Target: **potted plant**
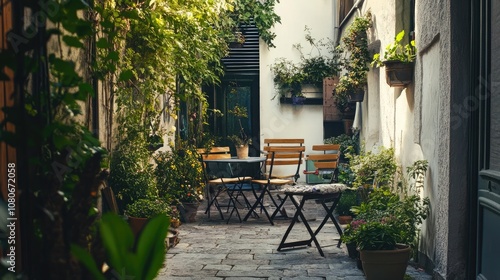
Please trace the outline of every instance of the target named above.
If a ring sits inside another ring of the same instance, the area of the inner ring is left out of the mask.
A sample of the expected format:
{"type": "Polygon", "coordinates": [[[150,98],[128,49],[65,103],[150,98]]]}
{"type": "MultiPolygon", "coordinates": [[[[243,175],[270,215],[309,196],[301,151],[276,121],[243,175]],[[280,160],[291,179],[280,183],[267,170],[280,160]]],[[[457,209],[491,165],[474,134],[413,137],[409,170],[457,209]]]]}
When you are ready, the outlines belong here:
{"type": "Polygon", "coordinates": [[[274,76],[273,80],[278,90],[278,94],[281,98],[285,97],[289,93],[292,99],[293,104],[302,104],[306,97],[302,91],[303,85],[310,85],[315,88],[322,88],[324,79],[330,77],[337,75],[342,64],[340,57],[341,49],[334,46],[334,42],[329,39],[321,39],[317,40],[310,35],[310,30],[306,25],[305,30],[306,33],[305,38],[311,47],[310,52],[305,53],[301,44],[294,44],[293,47],[300,53],[300,61],[296,63],[284,58],[278,58],[271,67],[274,76]],[[329,54],[324,54],[325,48],[329,54]]]}
{"type": "Polygon", "coordinates": [[[274,83],[277,88],[278,92],[272,99],[276,98],[277,96],[284,97],[288,94],[292,96],[301,96],[302,83],[304,76],[301,71],[300,66],[285,58],[277,58],[274,64],[271,65],[271,71],[273,74],[273,79],[274,83]]]}
{"type": "Polygon", "coordinates": [[[335,210],[338,215],[338,220],[340,224],[344,224],[344,225],[348,224],[352,221],[353,217],[353,212],[352,214],[351,209],[352,207],[357,205],[357,195],[356,191],[352,190],[347,190],[343,192],[341,197],[335,209],[335,210]]]}
{"type": "Polygon", "coordinates": [[[386,74],[386,82],[392,87],[405,87],[411,83],[413,79],[413,75],[414,61],[416,57],[416,51],[415,42],[413,39],[407,44],[403,46],[402,41],[405,35],[405,31],[401,30],[396,36],[394,41],[385,47],[384,58],[383,62],[379,53],[374,54],[371,65],[377,67],[385,66],[386,74]]]}
{"type": "Polygon", "coordinates": [[[420,189],[423,185],[425,173],[427,169],[427,160],[417,161],[411,166],[407,168],[407,177],[402,176],[397,184],[388,183],[371,189],[367,199],[359,206],[353,207],[353,211],[357,216],[351,223],[346,233],[342,236],[342,240],[347,243],[355,243],[360,254],[363,269],[368,279],[403,279],[412,249],[416,249],[418,231],[418,227],[427,216],[429,209],[429,199],[420,197],[420,189]],[[407,183],[412,180],[411,184],[407,183]]]}
{"type": "Polygon", "coordinates": [[[168,215],[171,211],[167,203],[161,199],[157,197],[150,198],[143,198],[139,199],[132,203],[127,206],[125,213],[128,218],[129,223],[135,236],[138,236],[138,234],[143,228],[148,221],[150,219],[158,215],[168,215]]]}
{"type": "Polygon", "coordinates": [[[244,36],[242,31],[238,30],[234,30],[229,39],[229,48],[242,48],[245,41],[245,36],[244,36]]]}
{"type": "Polygon", "coordinates": [[[364,17],[359,17],[355,18],[353,23],[349,27],[346,34],[342,39],[343,44],[341,48],[346,50],[349,55],[344,64],[345,66],[346,73],[340,77],[339,82],[335,90],[336,100],[336,104],[341,112],[348,113],[352,109],[348,103],[357,102],[362,102],[364,99],[365,86],[367,82],[367,73],[369,70],[368,65],[370,61],[370,57],[368,49],[367,34],[367,30],[372,26],[371,13],[367,13],[364,17]]]}
{"type": "Polygon", "coordinates": [[[197,209],[200,205],[200,201],[204,198],[203,194],[205,181],[203,171],[196,148],[186,144],[182,143],[179,148],[171,147],[171,151],[165,152],[159,152],[155,157],[156,166],[155,173],[159,196],[168,200],[171,204],[176,206],[180,216],[181,222],[194,222],[197,209]]]}
{"type": "Polygon", "coordinates": [[[241,119],[249,117],[248,115],[246,107],[242,107],[236,104],[233,109],[228,111],[230,113],[236,116],[239,127],[239,131],[238,134],[228,136],[228,139],[234,143],[238,159],[239,158],[248,158],[249,146],[252,142],[252,140],[245,132],[241,119]]]}

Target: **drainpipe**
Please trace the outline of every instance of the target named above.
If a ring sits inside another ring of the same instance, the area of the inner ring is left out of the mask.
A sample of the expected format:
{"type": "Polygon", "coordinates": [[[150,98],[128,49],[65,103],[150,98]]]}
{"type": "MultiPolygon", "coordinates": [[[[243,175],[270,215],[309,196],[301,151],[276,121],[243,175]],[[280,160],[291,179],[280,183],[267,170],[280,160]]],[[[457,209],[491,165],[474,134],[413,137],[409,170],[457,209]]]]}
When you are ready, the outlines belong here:
{"type": "MultiPolygon", "coordinates": [[[[335,38],[336,45],[339,45],[340,41],[340,36],[341,30],[346,24],[350,18],[354,13],[357,10],[360,16],[361,14],[361,13],[360,9],[364,2],[364,0],[357,0],[353,5],[349,12],[348,13],[340,23],[336,28],[335,26],[336,31],[335,38]]],[[[336,13],[336,5],[332,5],[334,6],[334,16],[336,13]]]]}

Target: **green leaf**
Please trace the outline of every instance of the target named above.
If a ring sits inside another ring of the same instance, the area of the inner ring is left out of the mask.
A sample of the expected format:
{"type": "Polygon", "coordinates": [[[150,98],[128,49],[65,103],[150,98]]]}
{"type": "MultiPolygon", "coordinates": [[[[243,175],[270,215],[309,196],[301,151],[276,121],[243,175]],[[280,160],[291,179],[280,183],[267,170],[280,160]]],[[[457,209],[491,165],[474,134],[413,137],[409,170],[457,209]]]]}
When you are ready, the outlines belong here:
{"type": "Polygon", "coordinates": [[[106,38],[101,38],[96,42],[96,46],[99,48],[108,48],[112,46],[110,44],[106,38]]]}
{"type": "Polygon", "coordinates": [[[124,70],[126,71],[122,71],[119,76],[119,81],[126,81],[131,79],[134,75],[132,71],[133,70],[124,70]]]}
{"type": "Polygon", "coordinates": [[[149,220],[139,237],[137,248],[137,255],[139,260],[141,260],[144,265],[141,269],[140,279],[154,279],[158,271],[161,267],[165,258],[165,240],[170,222],[170,219],[164,215],[159,215],[149,220]]]}
{"type": "Polygon", "coordinates": [[[92,96],[94,95],[94,90],[90,84],[88,83],[82,83],[78,85],[79,89],[78,93],[75,95],[75,99],[78,100],[85,101],[86,99],[89,95],[92,96]]]}
{"type": "Polygon", "coordinates": [[[90,254],[90,253],[79,246],[75,245],[76,244],[71,244],[71,252],[91,273],[92,274],[94,279],[99,280],[104,280],[106,279],[98,268],[95,262],[95,261],[90,254]]]}
{"type": "Polygon", "coordinates": [[[100,229],[101,233],[101,237],[109,259],[109,265],[114,268],[119,270],[119,269],[127,267],[128,263],[125,258],[130,257],[134,244],[135,239],[130,227],[119,215],[108,213],[102,216],[100,229]]]}
{"type": "Polygon", "coordinates": [[[396,42],[400,42],[403,38],[405,34],[405,31],[404,30],[400,30],[402,31],[398,33],[395,40],[396,42]]]}
{"type": "Polygon", "coordinates": [[[111,51],[107,56],[108,59],[110,59],[114,61],[118,61],[119,59],[119,53],[116,51],[111,51]]]}
{"type": "Polygon", "coordinates": [[[83,48],[84,46],[82,42],[79,41],[81,40],[77,37],[66,35],[61,39],[69,46],[72,47],[83,48]]]}

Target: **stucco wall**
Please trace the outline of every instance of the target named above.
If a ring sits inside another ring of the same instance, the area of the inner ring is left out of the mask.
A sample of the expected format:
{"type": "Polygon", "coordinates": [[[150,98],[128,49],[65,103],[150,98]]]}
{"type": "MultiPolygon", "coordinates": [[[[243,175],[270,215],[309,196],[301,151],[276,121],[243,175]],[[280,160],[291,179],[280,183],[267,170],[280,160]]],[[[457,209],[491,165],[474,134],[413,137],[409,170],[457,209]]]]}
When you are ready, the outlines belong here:
{"type": "MultiPolygon", "coordinates": [[[[289,0],[281,1],[276,7],[276,13],[281,16],[281,24],[277,24],[274,29],[277,36],[274,42],[277,48],[269,48],[261,42],[260,51],[260,113],[261,121],[260,128],[261,132],[260,139],[271,138],[305,138],[306,152],[311,150],[311,145],[323,143],[323,105],[302,105],[280,104],[278,98],[272,99],[276,92],[270,67],[274,62],[276,58],[283,57],[299,62],[300,58],[299,52],[293,48],[293,44],[301,43],[306,54],[310,51],[309,45],[305,40],[304,26],[310,27],[312,37],[316,39],[327,38],[334,39],[334,21],[333,12],[335,1],[325,0],[289,0]]],[[[299,180],[303,181],[306,177],[302,176],[299,180]]]]}
{"type": "MultiPolygon", "coordinates": [[[[450,171],[450,144],[453,132],[450,136],[450,104],[452,72],[450,66],[450,10],[448,1],[425,0],[416,2],[415,13],[415,23],[416,41],[418,52],[415,67],[414,83],[405,89],[389,87],[385,81],[385,68],[371,68],[368,77],[368,91],[362,106],[362,120],[361,139],[369,150],[378,145],[395,148],[398,161],[404,168],[417,159],[427,159],[429,164],[424,195],[431,199],[431,214],[423,225],[420,249],[421,262],[429,271],[433,270],[436,278],[448,278],[448,275],[465,275],[463,267],[460,271],[450,272],[450,267],[456,268],[456,263],[460,263],[462,252],[456,252],[464,247],[456,246],[450,251],[450,244],[459,241],[463,235],[451,232],[450,224],[455,222],[450,220],[450,175],[457,172],[450,171]],[[451,255],[457,256],[450,264],[451,255]]],[[[372,54],[379,51],[392,42],[396,34],[403,28],[409,31],[408,8],[409,1],[396,1],[366,0],[360,9],[363,14],[370,10],[373,16],[373,26],[369,31],[369,47],[372,54]]],[[[456,223],[456,229],[460,229],[460,223],[456,223]]]]}

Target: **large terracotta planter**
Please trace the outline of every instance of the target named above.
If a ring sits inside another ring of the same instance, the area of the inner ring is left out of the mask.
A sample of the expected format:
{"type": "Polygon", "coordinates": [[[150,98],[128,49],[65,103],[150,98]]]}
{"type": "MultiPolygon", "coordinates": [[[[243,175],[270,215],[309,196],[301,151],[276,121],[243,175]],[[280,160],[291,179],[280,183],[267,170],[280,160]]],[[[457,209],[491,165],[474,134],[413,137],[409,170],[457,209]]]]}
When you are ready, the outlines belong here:
{"type": "Polygon", "coordinates": [[[394,250],[360,250],[360,257],[365,275],[367,280],[403,280],[410,257],[410,247],[406,245],[398,245],[398,248],[394,250]]]}

